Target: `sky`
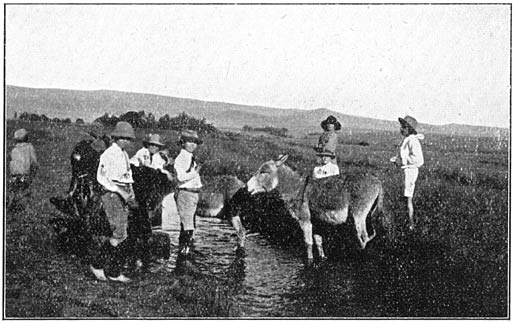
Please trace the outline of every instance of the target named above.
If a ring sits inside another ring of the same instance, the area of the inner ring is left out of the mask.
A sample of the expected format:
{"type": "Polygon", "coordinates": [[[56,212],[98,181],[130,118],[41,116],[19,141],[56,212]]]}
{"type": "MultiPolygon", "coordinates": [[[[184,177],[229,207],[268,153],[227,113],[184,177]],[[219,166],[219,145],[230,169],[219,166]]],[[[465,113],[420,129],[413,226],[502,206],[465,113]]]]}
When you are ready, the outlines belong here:
{"type": "Polygon", "coordinates": [[[510,61],[511,9],[509,5],[423,5],[409,4],[361,5],[354,4],[308,5],[177,5],[9,5],[5,8],[5,84],[18,86],[86,90],[104,89],[157,94],[178,97],[282,108],[315,109],[324,108],[347,114],[395,121],[399,116],[412,115],[421,123],[438,124],[454,123],[506,127],[510,126],[510,61]]]}

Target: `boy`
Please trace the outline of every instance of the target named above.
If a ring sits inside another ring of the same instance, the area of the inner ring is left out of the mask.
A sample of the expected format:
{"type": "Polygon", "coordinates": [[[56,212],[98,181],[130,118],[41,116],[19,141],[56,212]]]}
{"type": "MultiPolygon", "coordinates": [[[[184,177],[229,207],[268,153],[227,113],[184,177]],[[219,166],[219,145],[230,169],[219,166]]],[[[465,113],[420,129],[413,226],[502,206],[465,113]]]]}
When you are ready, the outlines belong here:
{"type": "MultiPolygon", "coordinates": [[[[175,180],[172,174],[166,169],[172,162],[168,149],[164,149],[165,145],[161,140],[161,136],[158,134],[150,134],[148,140],[143,141],[144,147],[139,150],[130,160],[131,164],[138,166],[147,166],[159,170],[167,176],[169,181],[173,181],[175,180]]],[[[161,229],[165,231],[171,230],[178,225],[174,225],[178,220],[178,214],[175,199],[174,192],[172,192],[163,197],[161,212],[161,229]]]]}
{"type": "Polygon", "coordinates": [[[335,157],[335,153],[330,151],[326,150],[323,152],[317,153],[317,156],[321,158],[320,165],[315,167],[313,173],[313,178],[316,179],[324,178],[325,177],[338,175],[340,174],[338,165],[332,162],[335,157]]]}
{"type": "Polygon", "coordinates": [[[322,135],[319,138],[318,143],[315,149],[317,153],[322,153],[326,151],[333,153],[333,157],[331,158],[330,163],[337,164],[335,155],[338,142],[338,139],[336,131],[339,131],[341,128],[341,123],[333,116],[331,115],[321,122],[321,126],[324,131],[322,135]]]}
{"type": "Polygon", "coordinates": [[[133,188],[132,187],[133,179],[128,156],[125,150],[130,146],[135,137],[134,130],[130,124],[122,121],[117,123],[115,128],[111,135],[113,142],[111,146],[101,155],[97,173],[97,179],[99,183],[103,188],[105,192],[101,197],[106,215],[109,223],[112,229],[112,233],[108,240],[104,244],[98,255],[93,259],[90,269],[97,279],[102,281],[106,281],[107,277],[112,281],[127,283],[131,281],[131,279],[122,274],[121,270],[127,261],[126,246],[129,205],[135,204],[133,188]]]}
{"type": "Polygon", "coordinates": [[[14,136],[16,143],[10,155],[11,159],[9,164],[10,178],[9,182],[10,190],[7,205],[7,209],[10,210],[14,203],[18,203],[30,195],[30,191],[29,190],[33,177],[39,166],[34,148],[32,144],[28,142],[28,132],[23,128],[15,131],[14,136]]]}
{"type": "Polygon", "coordinates": [[[144,147],[137,151],[137,153],[130,159],[130,163],[138,167],[143,166],[150,167],[156,169],[162,169],[165,165],[166,161],[162,158],[159,152],[165,145],[161,141],[161,136],[158,134],[150,134],[148,140],[144,140],[143,143],[144,147]]]}
{"type": "Polygon", "coordinates": [[[178,142],[181,147],[181,151],[175,160],[174,166],[179,183],[176,195],[176,202],[181,224],[181,229],[179,237],[179,256],[184,259],[188,258],[192,245],[192,240],[195,227],[194,217],[199,199],[199,195],[202,184],[199,172],[201,168],[194,158],[193,153],[202,142],[199,138],[197,132],[192,130],[184,130],[178,142]]]}
{"type": "Polygon", "coordinates": [[[423,165],[424,161],[420,140],[424,140],[424,135],[418,134],[416,130],[418,123],[416,119],[410,116],[406,116],[405,118],[398,118],[401,126],[400,131],[401,134],[404,138],[400,146],[398,155],[391,158],[391,161],[404,170],[404,197],[406,198],[408,215],[409,217],[409,229],[413,230],[415,225],[414,222],[414,210],[412,201],[415,185],[419,172],[419,168],[423,165]]]}

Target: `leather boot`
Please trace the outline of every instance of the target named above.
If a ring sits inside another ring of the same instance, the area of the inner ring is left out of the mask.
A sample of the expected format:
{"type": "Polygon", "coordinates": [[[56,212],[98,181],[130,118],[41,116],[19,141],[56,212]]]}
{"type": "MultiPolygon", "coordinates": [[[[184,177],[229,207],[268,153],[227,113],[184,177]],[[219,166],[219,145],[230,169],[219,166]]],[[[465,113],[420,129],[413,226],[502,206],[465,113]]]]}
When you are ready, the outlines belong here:
{"type": "Polygon", "coordinates": [[[184,256],[188,257],[191,253],[193,245],[193,240],[192,242],[193,236],[193,230],[189,230],[181,232],[182,241],[179,236],[179,253],[184,256]]]}

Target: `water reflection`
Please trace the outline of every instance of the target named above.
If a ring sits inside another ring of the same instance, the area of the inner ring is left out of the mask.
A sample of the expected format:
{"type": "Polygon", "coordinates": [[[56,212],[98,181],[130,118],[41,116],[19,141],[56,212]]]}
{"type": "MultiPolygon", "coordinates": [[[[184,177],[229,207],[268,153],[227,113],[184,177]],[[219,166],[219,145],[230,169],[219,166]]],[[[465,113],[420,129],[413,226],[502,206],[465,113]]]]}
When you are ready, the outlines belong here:
{"type": "MultiPolygon", "coordinates": [[[[347,250],[331,260],[308,267],[303,266],[301,250],[289,249],[271,243],[266,238],[259,236],[249,237],[245,252],[235,252],[236,238],[232,228],[220,220],[201,218],[195,236],[195,261],[199,271],[216,276],[230,284],[235,295],[235,312],[241,317],[330,317],[335,318],[358,317],[468,317],[479,316],[485,313],[496,313],[501,316],[506,305],[487,298],[485,291],[488,287],[484,274],[471,271],[474,267],[456,263],[451,257],[447,247],[440,244],[417,240],[413,236],[392,246],[376,246],[365,251],[347,250]]],[[[177,244],[178,232],[172,237],[172,244],[177,244]]],[[[176,253],[170,259],[176,260],[176,253]]]]}

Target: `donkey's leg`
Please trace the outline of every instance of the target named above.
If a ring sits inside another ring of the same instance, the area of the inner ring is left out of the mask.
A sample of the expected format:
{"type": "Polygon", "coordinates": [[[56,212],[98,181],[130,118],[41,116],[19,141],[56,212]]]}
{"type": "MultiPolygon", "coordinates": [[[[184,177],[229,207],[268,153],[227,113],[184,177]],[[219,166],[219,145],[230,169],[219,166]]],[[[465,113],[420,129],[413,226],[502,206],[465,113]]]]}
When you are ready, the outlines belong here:
{"type": "Polygon", "coordinates": [[[311,220],[300,220],[300,226],[303,232],[304,237],[304,241],[306,246],[307,259],[308,263],[312,263],[313,259],[313,253],[312,249],[313,245],[313,240],[312,225],[310,221],[311,220]]]}
{"type": "Polygon", "coordinates": [[[304,241],[306,246],[307,259],[307,263],[310,264],[313,262],[313,253],[312,249],[313,245],[313,231],[311,219],[311,215],[307,199],[306,201],[305,199],[300,206],[297,213],[297,217],[299,222],[300,228],[302,229],[304,237],[304,241]]]}
{"type": "Polygon", "coordinates": [[[238,236],[238,248],[244,248],[246,236],[245,231],[245,229],[242,224],[241,220],[239,216],[233,216],[231,220],[232,225],[234,228],[236,232],[237,238],[238,236]]]}
{"type": "Polygon", "coordinates": [[[322,244],[322,239],[321,235],[317,234],[314,234],[314,240],[316,244],[318,252],[319,255],[322,260],[326,260],[327,258],[324,252],[324,250],[322,244]]]}
{"type": "Polygon", "coordinates": [[[366,230],[364,218],[361,216],[356,216],[354,219],[357,238],[361,248],[364,249],[366,245],[368,238],[367,230],[366,230]]]}

